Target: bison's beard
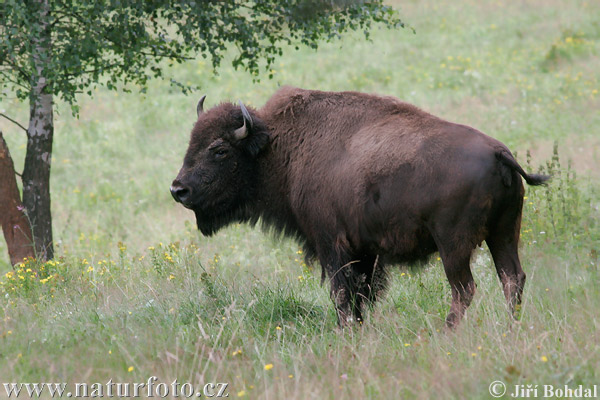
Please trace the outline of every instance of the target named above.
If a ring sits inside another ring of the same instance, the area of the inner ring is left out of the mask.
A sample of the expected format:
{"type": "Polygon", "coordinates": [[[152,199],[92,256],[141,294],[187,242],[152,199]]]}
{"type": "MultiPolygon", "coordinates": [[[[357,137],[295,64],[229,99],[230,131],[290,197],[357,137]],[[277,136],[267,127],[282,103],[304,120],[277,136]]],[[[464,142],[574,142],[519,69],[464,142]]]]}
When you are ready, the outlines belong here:
{"type": "Polygon", "coordinates": [[[214,234],[220,229],[234,222],[244,222],[248,219],[242,216],[241,210],[237,210],[229,212],[217,213],[205,213],[200,210],[194,210],[196,219],[197,227],[204,236],[211,236],[214,234]]]}
{"type": "Polygon", "coordinates": [[[218,218],[213,217],[211,218],[201,212],[202,211],[195,210],[194,211],[196,219],[197,227],[201,232],[205,236],[212,236],[218,229],[223,226],[218,224],[218,218]]]}
{"type": "Polygon", "coordinates": [[[189,207],[195,213],[197,227],[204,236],[211,236],[224,227],[233,223],[240,223],[254,221],[258,218],[252,218],[252,209],[249,204],[236,198],[232,200],[212,203],[207,206],[203,203],[196,204],[189,207]]]}

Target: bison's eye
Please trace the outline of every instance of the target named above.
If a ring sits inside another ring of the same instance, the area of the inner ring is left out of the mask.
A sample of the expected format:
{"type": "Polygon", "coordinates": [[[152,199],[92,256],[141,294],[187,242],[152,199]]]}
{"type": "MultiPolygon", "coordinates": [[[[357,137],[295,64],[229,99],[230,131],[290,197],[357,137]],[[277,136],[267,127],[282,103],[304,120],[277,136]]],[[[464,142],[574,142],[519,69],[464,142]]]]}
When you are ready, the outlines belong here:
{"type": "Polygon", "coordinates": [[[215,148],[213,151],[215,158],[220,159],[225,158],[228,152],[227,149],[223,148],[215,148]]]}

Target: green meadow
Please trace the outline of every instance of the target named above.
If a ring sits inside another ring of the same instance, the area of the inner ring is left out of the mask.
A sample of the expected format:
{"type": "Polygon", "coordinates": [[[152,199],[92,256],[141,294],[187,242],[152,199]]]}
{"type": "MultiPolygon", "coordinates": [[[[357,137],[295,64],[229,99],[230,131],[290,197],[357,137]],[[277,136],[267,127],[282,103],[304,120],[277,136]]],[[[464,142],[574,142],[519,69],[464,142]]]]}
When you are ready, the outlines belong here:
{"type": "MultiPolygon", "coordinates": [[[[51,185],[56,259],[45,263],[29,261],[12,270],[4,241],[0,240],[0,382],[146,382],[151,375],[168,384],[176,380],[201,388],[208,382],[226,382],[229,398],[292,399],[490,398],[489,386],[494,380],[505,382],[509,393],[518,385],[544,385],[584,387],[600,384],[600,5],[595,1],[532,0],[527,2],[463,0],[452,2],[424,1],[397,2],[401,16],[413,29],[394,31],[375,29],[367,42],[360,31],[323,45],[317,50],[288,48],[258,83],[248,74],[229,67],[233,51],[215,76],[209,61],[201,58],[167,70],[175,80],[200,86],[202,90],[187,97],[167,82],[153,81],[145,94],[130,86],[131,94],[98,89],[92,98],[81,96],[79,118],[73,117],[69,106],[58,101],[51,185]],[[466,317],[455,332],[444,331],[444,320],[450,304],[450,289],[437,254],[424,265],[394,267],[390,287],[359,328],[339,331],[327,286],[320,284],[320,265],[306,265],[299,244],[248,225],[232,225],[209,239],[196,232],[194,214],[174,202],[168,190],[181,165],[200,96],[206,93],[205,109],[224,101],[239,100],[259,108],[281,84],[324,90],[355,90],[396,96],[443,118],[475,127],[507,144],[525,169],[554,175],[548,187],[526,187],[520,253],[527,280],[519,322],[508,316],[500,284],[485,244],[473,254],[472,269],[479,289],[466,317]]],[[[24,133],[4,119],[0,125],[20,172],[26,144],[24,133]]],[[[0,103],[0,110],[22,122],[28,121],[28,106],[7,95],[0,103]]]]}

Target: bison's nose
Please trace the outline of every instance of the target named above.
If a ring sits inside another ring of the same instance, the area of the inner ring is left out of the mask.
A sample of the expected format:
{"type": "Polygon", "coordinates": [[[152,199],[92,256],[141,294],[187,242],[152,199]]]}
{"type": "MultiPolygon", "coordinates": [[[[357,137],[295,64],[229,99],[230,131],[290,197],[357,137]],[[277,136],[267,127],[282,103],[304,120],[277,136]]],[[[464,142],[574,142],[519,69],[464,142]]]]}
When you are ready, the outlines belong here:
{"type": "Polygon", "coordinates": [[[188,188],[178,185],[173,185],[170,187],[170,191],[174,199],[178,202],[185,203],[190,197],[191,192],[188,188]]]}

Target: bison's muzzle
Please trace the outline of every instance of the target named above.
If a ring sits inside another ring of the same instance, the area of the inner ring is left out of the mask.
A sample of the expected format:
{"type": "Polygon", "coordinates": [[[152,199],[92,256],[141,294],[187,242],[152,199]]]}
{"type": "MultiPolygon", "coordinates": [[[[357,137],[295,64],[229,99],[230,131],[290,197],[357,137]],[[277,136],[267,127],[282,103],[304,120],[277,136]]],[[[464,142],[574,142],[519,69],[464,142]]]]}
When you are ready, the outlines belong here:
{"type": "Polygon", "coordinates": [[[175,201],[181,203],[187,207],[187,202],[191,197],[191,190],[188,188],[182,185],[176,181],[174,181],[170,188],[170,192],[175,201]]]}

